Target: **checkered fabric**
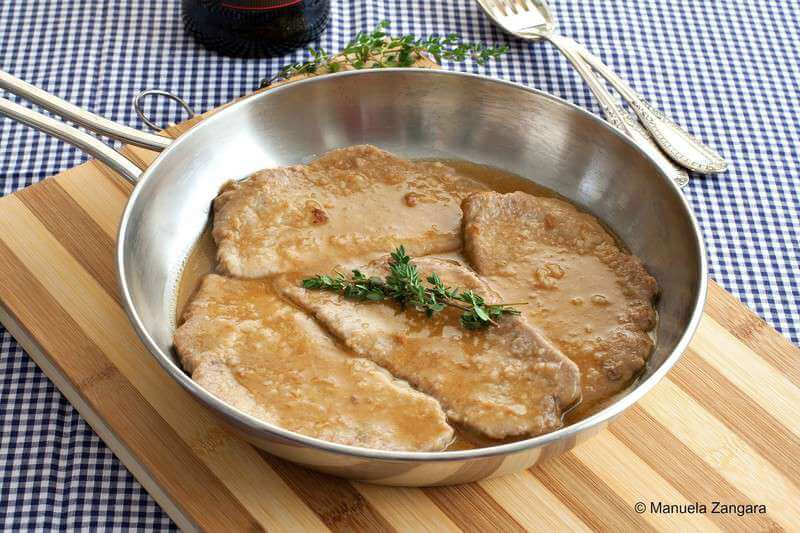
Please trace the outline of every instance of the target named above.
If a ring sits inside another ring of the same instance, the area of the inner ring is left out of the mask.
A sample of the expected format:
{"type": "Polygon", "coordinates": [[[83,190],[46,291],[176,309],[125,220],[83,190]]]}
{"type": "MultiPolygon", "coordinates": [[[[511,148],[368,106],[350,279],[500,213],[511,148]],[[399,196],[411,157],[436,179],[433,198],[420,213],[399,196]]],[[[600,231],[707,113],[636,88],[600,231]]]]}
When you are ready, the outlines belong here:
{"type": "MultiPolygon", "coordinates": [[[[655,104],[719,150],[733,165],[728,173],[713,177],[695,176],[685,192],[703,228],[713,277],[796,343],[800,340],[800,160],[800,117],[797,82],[800,75],[800,0],[758,2],[702,0],[551,0],[563,32],[586,44],[655,104]]],[[[143,88],[162,88],[183,96],[199,111],[214,107],[255,88],[262,77],[274,73],[280,65],[303,58],[303,52],[272,60],[226,59],[199,47],[183,32],[179,2],[159,0],[38,0],[0,3],[0,67],[70,101],[122,123],[142,128],[131,107],[131,98],[143,88]]],[[[171,522],[6,333],[2,331],[0,369],[0,523],[9,528],[171,528],[171,522]]],[[[510,44],[511,52],[501,60],[482,67],[469,63],[446,66],[517,81],[550,92],[598,113],[598,107],[579,78],[553,48],[544,43],[526,44],[509,40],[492,27],[471,0],[332,0],[332,20],[320,43],[328,50],[338,50],[356,31],[368,29],[381,20],[392,20],[392,31],[419,34],[459,32],[467,39],[510,44]]],[[[0,189],[4,195],[84,161],[85,156],[64,144],[5,119],[0,119],[0,189]]],[[[181,118],[176,109],[161,101],[150,111],[165,121],[181,118]]]]}

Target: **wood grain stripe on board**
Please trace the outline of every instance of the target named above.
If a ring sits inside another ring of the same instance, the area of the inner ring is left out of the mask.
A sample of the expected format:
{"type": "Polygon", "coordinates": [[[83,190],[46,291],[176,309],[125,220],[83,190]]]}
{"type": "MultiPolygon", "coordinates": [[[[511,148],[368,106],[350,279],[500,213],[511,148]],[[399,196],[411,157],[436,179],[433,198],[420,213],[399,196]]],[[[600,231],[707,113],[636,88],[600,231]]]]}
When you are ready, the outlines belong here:
{"type": "MultiPolygon", "coordinates": [[[[714,469],[694,453],[662,424],[638,406],[634,406],[617,421],[609,426],[609,431],[658,473],[666,479],[689,500],[707,503],[714,501],[741,504],[753,503],[748,498],[726,480],[714,469]]],[[[721,515],[709,514],[709,518],[725,529],[736,531],[774,531],[780,529],[778,525],[766,515],[753,515],[742,517],[735,515],[721,515]]],[[[651,499],[649,494],[645,494],[647,499],[651,499]]]]}
{"type": "MultiPolygon", "coordinates": [[[[121,215],[129,195],[120,190],[110,179],[92,174],[90,166],[86,164],[74,168],[46,181],[48,187],[52,184],[57,184],[85,211],[90,214],[90,218],[115,242],[121,215]]],[[[109,252],[114,254],[113,247],[109,252]]]]}
{"type": "Polygon", "coordinates": [[[750,503],[767,505],[772,519],[785,528],[793,530],[799,517],[796,502],[800,500],[800,492],[794,484],[735,433],[731,432],[724,423],[716,418],[680,387],[666,379],[641,399],[638,405],[653,418],[669,429],[672,434],[713,469],[730,484],[737,487],[750,503]]]}
{"type": "Polygon", "coordinates": [[[362,483],[352,482],[309,470],[261,451],[263,456],[287,483],[320,518],[331,529],[339,531],[368,530],[388,530],[425,531],[435,525],[434,532],[461,531],[435,503],[420,490],[384,487],[362,483]]]}
{"type": "Polygon", "coordinates": [[[115,248],[114,240],[96,224],[92,218],[56,183],[45,182],[27,188],[15,195],[57,239],[109,294],[119,302],[115,263],[106,259],[107,255],[112,255],[115,248]]]}
{"type": "Polygon", "coordinates": [[[327,475],[303,468],[261,451],[262,456],[283,479],[318,516],[327,527],[334,531],[394,531],[393,527],[374,508],[360,493],[347,482],[327,475]]]}
{"type": "Polygon", "coordinates": [[[590,531],[589,527],[583,522],[538,479],[528,470],[523,471],[478,482],[495,501],[496,501],[519,523],[528,531],[562,531],[579,532],[590,531]]]}
{"type": "Polygon", "coordinates": [[[778,333],[768,324],[715,282],[710,282],[708,297],[705,313],[713,319],[759,356],[766,360],[790,379],[796,386],[800,387],[800,348],[794,345],[786,338],[778,333]]]}
{"type": "MultiPolygon", "coordinates": [[[[681,364],[676,366],[670,375],[670,379],[727,426],[730,431],[734,432],[779,470],[783,472],[800,487],[800,457],[787,451],[792,450],[800,451],[800,439],[788,428],[776,420],[771,414],[756,403],[693,351],[689,350],[684,356],[681,364]],[[720,401],[724,392],[724,401],[720,401]]],[[[800,400],[799,394],[793,401],[800,400]]],[[[800,424],[800,416],[795,419],[800,424]]]]}
{"type": "MultiPolygon", "coordinates": [[[[577,459],[625,503],[628,513],[635,513],[635,506],[638,502],[655,501],[667,502],[688,507],[694,500],[686,498],[662,476],[648,465],[630,449],[608,431],[602,431],[585,444],[574,449],[572,453],[577,459]]],[[[718,530],[717,526],[704,515],[692,514],[673,514],[651,513],[648,508],[644,513],[636,514],[658,530],[672,529],[682,531],[710,532],[718,530]]]]}
{"type": "Polygon", "coordinates": [[[352,484],[366,500],[370,502],[393,527],[400,531],[428,532],[439,533],[453,533],[461,531],[437,505],[420,490],[415,488],[394,487],[354,482],[352,484]]]}
{"type": "Polygon", "coordinates": [[[557,459],[546,462],[531,469],[532,474],[554,493],[576,515],[594,530],[615,531],[633,531],[642,532],[655,530],[646,520],[634,512],[628,502],[623,501],[618,495],[570,452],[566,452],[557,459]]]}
{"type": "MultiPolygon", "coordinates": [[[[171,495],[172,503],[184,515],[200,527],[230,529],[253,529],[258,527],[245,507],[230,493],[229,489],[198,460],[165,420],[151,408],[91,339],[85,336],[82,329],[26,268],[4,242],[0,240],[0,271],[15,272],[15,276],[0,279],[0,292],[6,307],[17,324],[24,324],[29,331],[47,331],[48,335],[36,335],[43,350],[77,353],[81,356],[54,362],[60,372],[68,376],[85,402],[93,407],[95,413],[109,424],[116,434],[126,435],[126,444],[135,446],[137,464],[145,468],[150,476],[171,495]],[[219,509],[219,513],[207,514],[208,508],[219,509]],[[205,487],[201,493],[190,488],[205,487]],[[176,456],[182,457],[181,462],[171,460],[176,456]]],[[[92,422],[91,413],[82,413],[87,421],[92,422]]]]}
{"type": "Polygon", "coordinates": [[[504,532],[525,531],[523,527],[479,485],[474,483],[454,486],[432,487],[422,489],[450,519],[454,523],[464,531],[493,531],[504,532]]]}
{"type": "Polygon", "coordinates": [[[702,358],[735,386],[785,425],[800,435],[800,428],[797,423],[800,418],[800,389],[788,379],[785,374],[751,351],[710,317],[704,316],[701,320],[701,325],[708,334],[695,339],[690,348],[690,353],[702,353],[702,358]]]}
{"type": "Polygon", "coordinates": [[[103,163],[97,160],[92,159],[87,162],[87,166],[93,169],[92,175],[102,175],[106,178],[121,192],[127,197],[130,196],[134,186],[124,178],[112,170],[103,163]]]}
{"type": "Polygon", "coordinates": [[[143,348],[131,329],[124,312],[103,289],[16,198],[3,199],[3,208],[0,212],[0,234],[22,263],[78,325],[129,381],[153,406],[216,476],[223,481],[256,519],[270,529],[324,528],[322,522],[312,513],[258,454],[253,448],[221,428],[210,413],[167,376],[153,358],[143,354],[143,348]],[[268,500],[263,498],[264,493],[271,495],[268,500]]]}
{"type": "Polygon", "coordinates": [[[159,154],[158,152],[133,146],[125,146],[121,151],[121,153],[141,168],[146,168],[156,159],[159,154]]]}

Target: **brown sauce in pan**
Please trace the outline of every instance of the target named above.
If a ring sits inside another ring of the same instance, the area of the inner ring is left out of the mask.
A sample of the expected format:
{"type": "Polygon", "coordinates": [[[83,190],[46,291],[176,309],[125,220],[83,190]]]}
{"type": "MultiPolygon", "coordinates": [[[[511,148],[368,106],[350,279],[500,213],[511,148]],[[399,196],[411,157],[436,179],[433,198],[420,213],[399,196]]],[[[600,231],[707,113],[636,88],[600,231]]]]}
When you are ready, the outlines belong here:
{"type": "MultiPolygon", "coordinates": [[[[176,293],[176,323],[180,324],[180,319],[188,302],[204,276],[214,271],[216,262],[216,247],[208,226],[188,257],[179,281],[176,293]]],[[[497,192],[504,193],[519,191],[542,197],[552,197],[564,199],[552,191],[525,178],[500,170],[475,163],[460,161],[441,161],[456,170],[458,174],[474,180],[497,192]]],[[[569,318],[559,319],[559,316],[569,316],[569,310],[563,308],[572,304],[555,300],[542,303],[541,307],[549,309],[547,314],[550,327],[559,327],[558,320],[562,322],[564,328],[591,327],[600,330],[611,327],[609,318],[613,314],[606,312],[598,312],[593,315],[592,324],[584,324],[578,325],[571,323],[569,318]]],[[[609,405],[625,394],[635,385],[635,381],[629,387],[590,407],[573,409],[565,415],[564,420],[567,425],[589,416],[609,405]]],[[[456,428],[456,437],[447,450],[457,450],[494,445],[498,442],[456,428]]],[[[449,257],[467,263],[460,253],[435,255],[449,257]]],[[[601,289],[608,291],[619,291],[616,287],[608,286],[601,289]]],[[[625,249],[620,240],[616,239],[621,249],[625,249]]],[[[591,269],[592,265],[588,263],[582,267],[591,269]]],[[[521,299],[526,295],[520,294],[521,299]]]]}

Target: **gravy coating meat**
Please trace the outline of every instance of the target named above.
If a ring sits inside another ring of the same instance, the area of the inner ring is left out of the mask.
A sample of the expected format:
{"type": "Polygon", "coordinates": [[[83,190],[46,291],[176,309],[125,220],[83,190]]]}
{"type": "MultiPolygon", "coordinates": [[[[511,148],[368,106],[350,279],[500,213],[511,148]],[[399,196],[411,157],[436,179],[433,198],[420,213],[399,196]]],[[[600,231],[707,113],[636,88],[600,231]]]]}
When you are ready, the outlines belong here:
{"type": "Polygon", "coordinates": [[[620,250],[612,236],[591,216],[558,199],[537,197],[521,192],[506,194],[483,192],[469,197],[463,202],[465,254],[478,273],[486,277],[506,300],[530,302],[521,310],[531,323],[539,327],[547,337],[578,365],[582,374],[583,410],[625,389],[643,368],[654,344],[647,332],[655,327],[656,317],[653,301],[659,291],[656,282],[637,258],[620,250]]]}
{"type": "Polygon", "coordinates": [[[413,389],[367,359],[354,356],[339,345],[311,318],[276,296],[268,280],[238,280],[211,274],[206,277],[184,313],[184,321],[176,332],[174,342],[183,366],[202,387],[233,406],[257,418],[306,435],[338,443],[379,449],[417,451],[436,451],[444,449],[453,438],[453,429],[447,424],[445,414],[437,401],[413,389]]]}
{"type": "Polygon", "coordinates": [[[442,163],[407,161],[372,146],[362,145],[328,152],[310,164],[263,170],[242,181],[228,184],[214,202],[213,238],[217,242],[219,271],[234,276],[252,278],[293,271],[350,264],[354,259],[361,262],[374,259],[402,243],[412,256],[459,250],[462,244],[460,203],[470,193],[488,189],[485,185],[461,175],[442,163]]]}
{"type": "MultiPolygon", "coordinates": [[[[520,317],[506,316],[496,326],[477,331],[466,330],[459,326],[459,309],[447,308],[433,317],[387,302],[359,302],[344,298],[336,293],[313,291],[300,287],[296,277],[286,276],[277,284],[291,301],[314,315],[324,327],[359,355],[368,358],[441,402],[450,420],[495,439],[535,435],[558,429],[562,424],[562,412],[579,400],[580,381],[577,367],[520,317]]],[[[455,261],[428,257],[414,260],[422,280],[435,271],[445,284],[474,290],[489,302],[498,301],[499,296],[471,271],[455,261]]],[[[365,275],[383,277],[387,272],[387,260],[382,259],[360,269],[365,275]]]]}

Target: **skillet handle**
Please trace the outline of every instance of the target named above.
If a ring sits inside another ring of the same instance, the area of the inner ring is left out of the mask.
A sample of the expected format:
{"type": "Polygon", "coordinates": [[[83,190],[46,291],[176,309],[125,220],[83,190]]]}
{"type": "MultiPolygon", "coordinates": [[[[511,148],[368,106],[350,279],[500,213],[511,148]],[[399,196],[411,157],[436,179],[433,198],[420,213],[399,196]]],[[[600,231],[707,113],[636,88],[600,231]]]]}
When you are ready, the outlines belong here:
{"type": "Polygon", "coordinates": [[[135,185],[141,174],[141,169],[123,155],[98,139],[67,124],[15,103],[5,98],[0,98],[0,114],[32,127],[71,144],[101,161],[135,185]]]}
{"type": "Polygon", "coordinates": [[[162,151],[170,144],[171,139],[118,124],[112,121],[83,109],[24,81],[0,69],[0,87],[5,90],[41,107],[67,120],[75,123],[101,135],[126,143],[157,151],[162,151]]]}
{"type": "Polygon", "coordinates": [[[142,102],[145,97],[152,96],[163,96],[179,104],[187,113],[190,119],[196,117],[197,114],[184,99],[174,94],[167,91],[156,89],[149,89],[141,92],[134,97],[133,102],[133,108],[138,116],[148,127],[157,132],[167,128],[158,125],[147,116],[142,107],[142,102]]]}
{"type": "MultiPolygon", "coordinates": [[[[0,69],[0,88],[51,111],[58,116],[99,134],[130,144],[158,151],[165,149],[171,143],[171,139],[118,124],[112,121],[87,111],[28,83],[0,69]]],[[[27,125],[72,144],[106,164],[135,185],[141,174],[141,169],[127,158],[95,137],[72,126],[22,106],[4,98],[0,98],[0,113],[27,125]]]]}

